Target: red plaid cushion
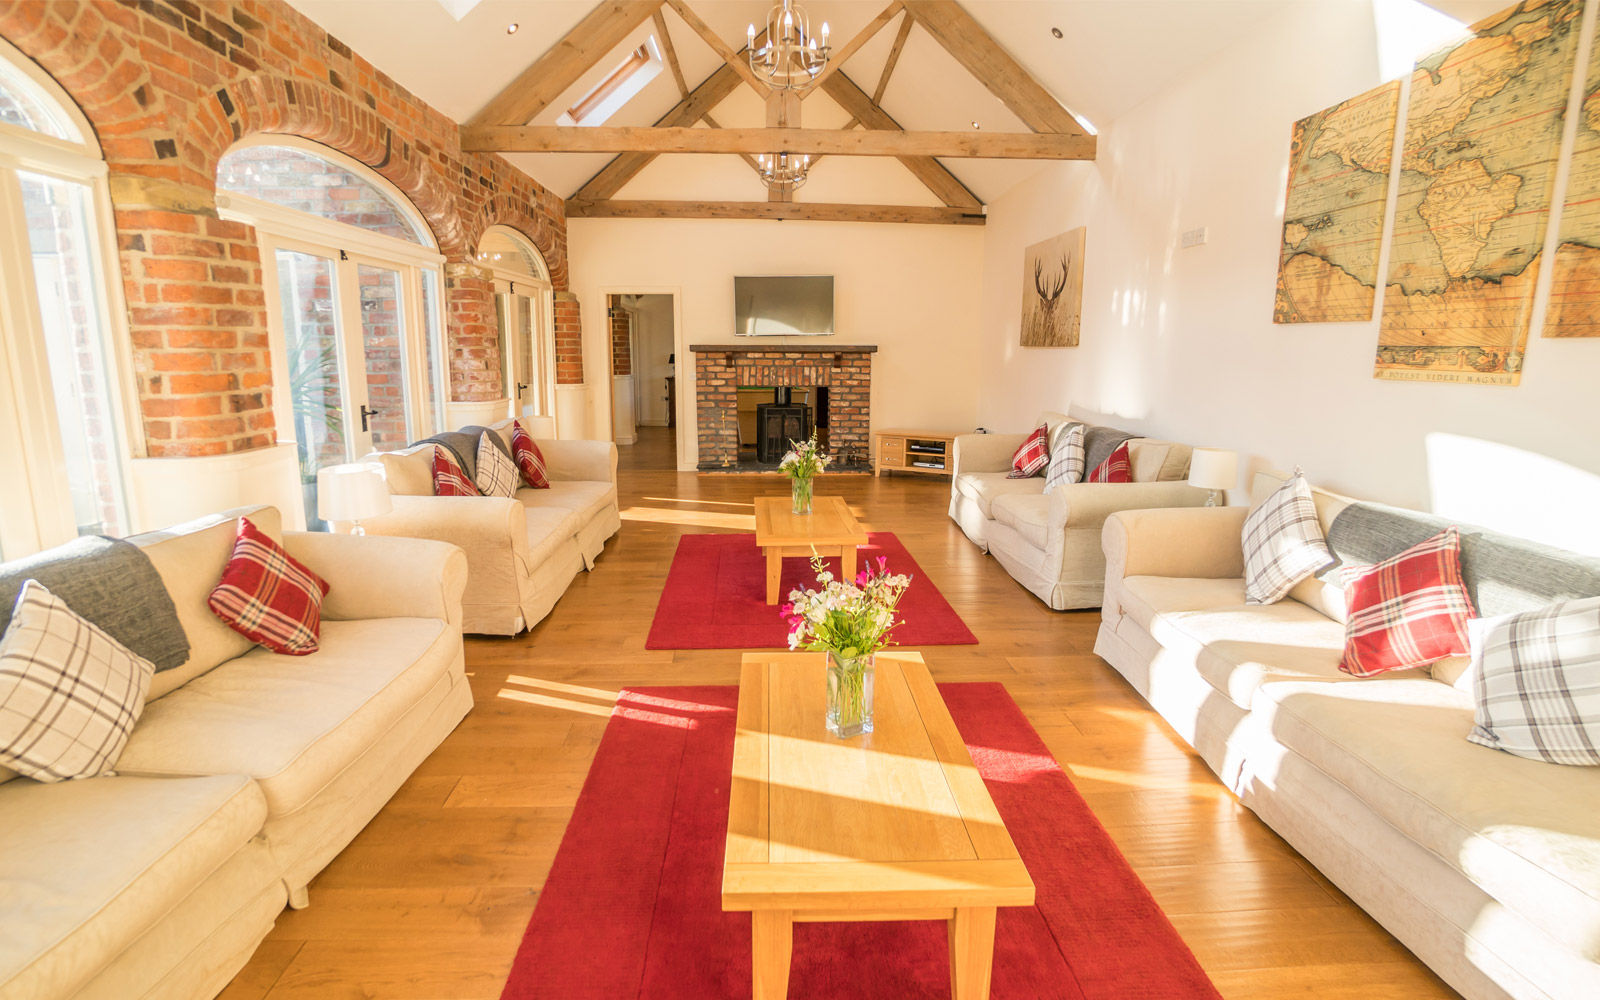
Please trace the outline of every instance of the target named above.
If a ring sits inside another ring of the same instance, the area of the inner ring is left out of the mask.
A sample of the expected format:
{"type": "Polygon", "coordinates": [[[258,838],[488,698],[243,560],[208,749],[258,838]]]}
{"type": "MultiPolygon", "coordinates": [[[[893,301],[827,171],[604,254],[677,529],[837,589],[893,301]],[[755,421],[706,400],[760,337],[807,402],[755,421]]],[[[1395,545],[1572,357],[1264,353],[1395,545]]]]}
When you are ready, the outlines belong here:
{"type": "Polygon", "coordinates": [[[1129,445],[1125,442],[1120,445],[1098,466],[1090,474],[1084,481],[1094,483],[1132,483],[1129,445]]]}
{"type": "Polygon", "coordinates": [[[434,496],[445,497],[482,496],[475,484],[446,452],[444,448],[435,445],[433,464],[434,496]]]}
{"type": "Polygon", "coordinates": [[[550,485],[543,457],[536,444],[519,422],[513,424],[512,444],[515,461],[527,486],[534,489],[549,489],[550,485]]]}
{"type": "Polygon", "coordinates": [[[1048,429],[1046,425],[1040,425],[1019,447],[1013,455],[1011,471],[1007,475],[1008,479],[1021,479],[1043,474],[1049,462],[1048,437],[1048,429]]]}
{"type": "Polygon", "coordinates": [[[274,652],[290,655],[306,655],[318,651],[322,602],[330,586],[308,568],[290,556],[284,548],[246,519],[241,517],[232,554],[220,581],[208,597],[208,606],[227,626],[274,652]]]}
{"type": "Polygon", "coordinates": [[[1445,658],[1469,654],[1468,621],[1477,616],[1461,576],[1459,531],[1454,526],[1388,560],[1372,566],[1347,567],[1342,571],[1347,607],[1346,643],[1339,670],[1365,678],[1388,671],[1427,666],[1445,658]]]}

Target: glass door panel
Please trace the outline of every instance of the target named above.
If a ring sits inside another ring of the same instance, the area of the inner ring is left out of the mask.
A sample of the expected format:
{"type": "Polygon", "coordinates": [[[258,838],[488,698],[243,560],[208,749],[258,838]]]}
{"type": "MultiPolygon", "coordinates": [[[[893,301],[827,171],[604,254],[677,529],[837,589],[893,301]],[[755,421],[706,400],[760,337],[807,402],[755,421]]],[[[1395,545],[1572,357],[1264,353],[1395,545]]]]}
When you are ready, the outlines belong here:
{"type": "Polygon", "coordinates": [[[335,262],[332,258],[279,248],[275,255],[294,422],[308,526],[319,527],[323,524],[316,511],[316,471],[322,467],[350,460],[339,346],[338,299],[335,262]]]}
{"type": "Polygon", "coordinates": [[[401,275],[397,271],[359,263],[357,271],[360,291],[361,323],[361,355],[366,401],[357,416],[371,442],[363,442],[367,450],[389,451],[404,448],[411,440],[409,432],[404,312],[401,291],[401,275]]]}
{"type": "Polygon", "coordinates": [[[533,328],[533,302],[527,295],[515,295],[514,321],[516,388],[516,411],[519,416],[535,415],[539,413],[536,379],[533,328]]]}
{"type": "Polygon", "coordinates": [[[110,388],[113,384],[100,333],[102,311],[87,213],[88,189],[82,184],[26,173],[18,173],[27,219],[33,270],[75,524],[79,534],[124,535],[128,527],[120,459],[123,449],[118,439],[110,388]]]}

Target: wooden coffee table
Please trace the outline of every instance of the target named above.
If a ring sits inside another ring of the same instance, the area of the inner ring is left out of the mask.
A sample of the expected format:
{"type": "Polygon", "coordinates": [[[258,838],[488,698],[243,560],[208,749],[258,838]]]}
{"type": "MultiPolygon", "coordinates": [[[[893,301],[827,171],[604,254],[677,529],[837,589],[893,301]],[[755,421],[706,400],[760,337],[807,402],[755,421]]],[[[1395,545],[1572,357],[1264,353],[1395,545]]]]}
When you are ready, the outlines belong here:
{"type": "Polygon", "coordinates": [[[794,921],[947,920],[954,1000],[982,1000],[989,996],[997,906],[1032,906],[1035,887],[920,655],[894,651],[877,659],[874,732],[842,741],[825,732],[825,653],[746,653],[742,663],[722,893],[723,910],[752,912],[754,1000],[780,1000],[787,995],[794,921]]]}
{"type": "Polygon", "coordinates": [[[856,576],[857,546],[868,544],[868,532],[855,520],[843,498],[835,496],[814,496],[811,515],[793,515],[791,496],[755,498],[756,543],[766,554],[766,603],[773,606],[778,603],[783,558],[787,556],[837,555],[841,558],[842,579],[851,580],[856,576]]]}

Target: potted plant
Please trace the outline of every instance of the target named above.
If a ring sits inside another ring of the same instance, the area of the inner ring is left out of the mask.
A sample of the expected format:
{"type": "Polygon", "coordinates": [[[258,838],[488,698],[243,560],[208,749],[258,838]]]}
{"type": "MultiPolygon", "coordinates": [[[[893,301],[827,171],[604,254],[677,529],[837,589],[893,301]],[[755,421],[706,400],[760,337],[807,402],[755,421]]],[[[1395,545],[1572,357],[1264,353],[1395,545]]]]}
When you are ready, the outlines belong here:
{"type": "Polygon", "coordinates": [[[813,481],[830,463],[831,458],[820,450],[815,433],[807,441],[798,443],[791,440],[791,450],[784,455],[780,463],[779,471],[791,479],[792,509],[795,514],[809,515],[812,511],[813,481]]]}
{"type": "Polygon", "coordinates": [[[873,679],[876,653],[891,642],[889,633],[900,624],[895,614],[899,602],[912,581],[909,575],[889,573],[883,556],[878,559],[876,569],[863,569],[853,582],[837,581],[819,556],[811,560],[820,588],[815,590],[795,589],[783,611],[790,627],[789,648],[828,653],[826,727],[835,737],[846,738],[873,730],[873,679]]]}

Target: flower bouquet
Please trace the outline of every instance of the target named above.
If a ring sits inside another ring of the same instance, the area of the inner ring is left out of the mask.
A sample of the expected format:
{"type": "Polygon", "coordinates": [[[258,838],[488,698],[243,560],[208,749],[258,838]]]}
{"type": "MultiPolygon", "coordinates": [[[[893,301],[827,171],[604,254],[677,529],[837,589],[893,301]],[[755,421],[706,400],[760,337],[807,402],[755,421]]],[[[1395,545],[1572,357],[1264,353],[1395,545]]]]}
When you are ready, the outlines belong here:
{"type": "Polygon", "coordinates": [[[807,441],[798,443],[791,440],[791,450],[784,455],[780,463],[779,471],[791,479],[792,499],[792,509],[795,514],[808,514],[812,513],[813,479],[823,471],[831,461],[830,457],[820,450],[815,433],[807,441]]]}
{"type": "Polygon", "coordinates": [[[909,575],[888,573],[885,557],[878,558],[876,570],[863,568],[853,583],[836,580],[820,557],[813,556],[812,564],[820,590],[793,590],[783,611],[790,627],[789,648],[828,652],[826,729],[841,739],[873,730],[873,679],[875,654],[891,641],[889,633],[900,624],[894,612],[912,580],[909,575]]]}

